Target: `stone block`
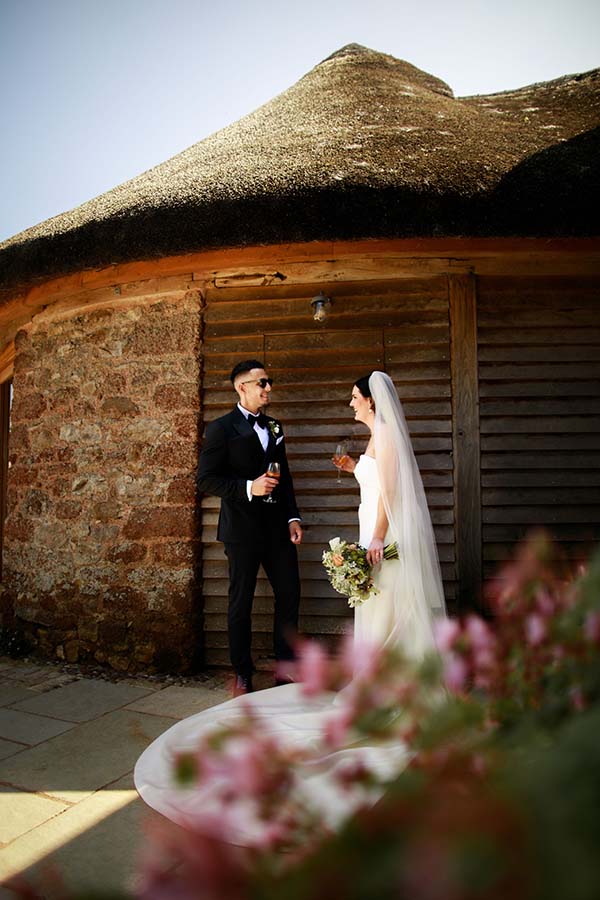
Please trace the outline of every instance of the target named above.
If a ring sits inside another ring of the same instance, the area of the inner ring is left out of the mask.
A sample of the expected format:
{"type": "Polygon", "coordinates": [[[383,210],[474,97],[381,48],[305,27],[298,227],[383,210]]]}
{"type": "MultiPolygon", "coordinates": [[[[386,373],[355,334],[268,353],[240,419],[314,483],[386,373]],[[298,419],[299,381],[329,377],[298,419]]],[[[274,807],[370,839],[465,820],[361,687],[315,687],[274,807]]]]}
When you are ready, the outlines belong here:
{"type": "Polygon", "coordinates": [[[110,547],[107,553],[107,559],[112,562],[132,563],[141,561],[147,556],[148,550],[147,544],[125,541],[110,547]]]}
{"type": "Polygon", "coordinates": [[[102,412],[106,415],[118,418],[129,416],[137,416],[140,412],[139,406],[130,399],[126,397],[118,396],[106,398],[102,405],[102,412]]]}
{"type": "Polygon", "coordinates": [[[36,393],[20,395],[15,392],[15,396],[12,413],[15,421],[22,421],[31,422],[41,417],[47,408],[47,403],[42,394],[36,393]]]}
{"type": "Polygon", "coordinates": [[[158,446],[146,448],[146,461],[148,466],[157,466],[167,469],[174,469],[196,471],[198,452],[196,434],[191,434],[188,440],[166,440],[158,446]]]}
{"type": "Polygon", "coordinates": [[[189,568],[194,565],[196,551],[200,549],[199,542],[189,541],[168,541],[155,544],[153,548],[153,559],[157,562],[169,567],[187,566],[189,568]]]}
{"type": "Polygon", "coordinates": [[[98,639],[98,622],[80,622],[78,625],[78,635],[80,640],[86,642],[94,644],[98,639]]]}
{"type": "Polygon", "coordinates": [[[109,522],[122,516],[122,509],[120,504],[113,500],[106,500],[104,501],[100,501],[94,504],[91,510],[91,517],[96,520],[102,522],[109,522]]]}
{"type": "Polygon", "coordinates": [[[64,649],[65,657],[66,661],[70,663],[74,663],[78,660],[79,656],[79,641],[75,639],[65,641],[64,649]]]}
{"type": "Polygon", "coordinates": [[[196,497],[196,484],[194,475],[190,473],[185,475],[177,475],[172,478],[168,488],[166,498],[168,503],[189,505],[195,503],[196,497]]]}
{"type": "Polygon", "coordinates": [[[72,500],[63,500],[56,503],[54,509],[54,513],[57,519],[64,520],[68,520],[76,518],[82,513],[82,505],[80,502],[72,500]]]}
{"type": "Polygon", "coordinates": [[[194,506],[174,506],[161,508],[149,507],[144,507],[132,510],[128,520],[123,529],[124,536],[132,539],[162,537],[192,537],[196,531],[195,513],[194,506]]]}
{"type": "Polygon", "coordinates": [[[199,409],[199,392],[198,383],[176,383],[164,384],[157,387],[152,398],[159,408],[171,411],[177,409],[199,409]]]}

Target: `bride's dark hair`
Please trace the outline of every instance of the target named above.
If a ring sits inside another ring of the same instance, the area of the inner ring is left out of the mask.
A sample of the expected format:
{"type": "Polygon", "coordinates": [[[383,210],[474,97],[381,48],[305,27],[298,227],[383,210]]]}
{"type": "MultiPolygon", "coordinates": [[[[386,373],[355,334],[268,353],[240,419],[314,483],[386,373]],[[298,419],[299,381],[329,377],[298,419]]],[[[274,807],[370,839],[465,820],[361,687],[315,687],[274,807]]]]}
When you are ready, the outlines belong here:
{"type": "Polygon", "coordinates": [[[364,376],[356,380],[354,384],[359,390],[363,397],[367,398],[371,398],[371,392],[369,386],[369,380],[372,373],[369,373],[369,375],[364,376]]]}

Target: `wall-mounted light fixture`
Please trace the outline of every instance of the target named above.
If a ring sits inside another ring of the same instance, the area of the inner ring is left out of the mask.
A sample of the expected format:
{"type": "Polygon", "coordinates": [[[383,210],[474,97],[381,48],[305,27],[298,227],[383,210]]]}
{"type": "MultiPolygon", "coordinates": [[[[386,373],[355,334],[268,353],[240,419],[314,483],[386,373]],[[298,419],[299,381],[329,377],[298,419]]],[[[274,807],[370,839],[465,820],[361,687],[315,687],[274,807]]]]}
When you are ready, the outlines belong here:
{"type": "Polygon", "coordinates": [[[311,305],[313,312],[313,319],[318,322],[323,322],[326,318],[328,314],[329,308],[332,304],[332,300],[321,292],[311,300],[311,305]]]}

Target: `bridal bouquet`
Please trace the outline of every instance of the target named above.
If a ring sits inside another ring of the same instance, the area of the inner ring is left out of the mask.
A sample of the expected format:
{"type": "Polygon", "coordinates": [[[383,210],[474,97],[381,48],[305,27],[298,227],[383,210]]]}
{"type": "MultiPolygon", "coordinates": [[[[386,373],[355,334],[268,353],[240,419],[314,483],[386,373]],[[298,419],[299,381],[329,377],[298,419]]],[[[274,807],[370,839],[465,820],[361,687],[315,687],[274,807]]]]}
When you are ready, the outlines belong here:
{"type": "MultiPolygon", "coordinates": [[[[330,549],[323,552],[322,561],[334,590],[348,597],[348,605],[353,608],[378,592],[373,583],[371,567],[366,558],[367,551],[362,547],[354,543],[349,544],[338,537],[329,540],[330,549]]],[[[383,558],[387,560],[398,558],[396,543],[391,543],[384,548],[383,558]]]]}

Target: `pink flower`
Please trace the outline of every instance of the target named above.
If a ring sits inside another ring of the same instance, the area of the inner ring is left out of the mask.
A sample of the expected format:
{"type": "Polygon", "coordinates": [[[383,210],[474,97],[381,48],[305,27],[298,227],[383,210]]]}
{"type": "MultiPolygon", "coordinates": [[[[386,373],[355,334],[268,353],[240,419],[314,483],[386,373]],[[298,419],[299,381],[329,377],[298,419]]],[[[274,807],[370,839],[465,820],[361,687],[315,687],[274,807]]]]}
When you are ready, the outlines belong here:
{"type": "Polygon", "coordinates": [[[453,653],[445,657],[444,668],[444,679],[449,690],[457,693],[463,690],[465,686],[468,673],[468,668],[466,662],[460,657],[453,653]]]}
{"type": "Polygon", "coordinates": [[[555,613],[556,605],[554,598],[545,590],[540,590],[536,596],[536,603],[540,613],[546,617],[550,617],[555,613]]]}
{"type": "Polygon", "coordinates": [[[598,644],[600,643],[600,611],[591,611],[586,617],[584,624],[584,633],[586,638],[591,642],[598,644]]]}
{"type": "Polygon", "coordinates": [[[365,641],[354,641],[350,638],[344,645],[343,652],[343,663],[344,669],[348,674],[360,677],[361,680],[371,680],[376,674],[382,661],[383,651],[380,645],[365,641]]]}
{"type": "Polygon", "coordinates": [[[435,642],[440,652],[445,652],[451,649],[460,635],[461,631],[460,624],[456,619],[448,618],[435,620],[434,626],[435,642]]]}
{"type": "Polygon", "coordinates": [[[474,615],[469,615],[466,620],[465,627],[465,631],[474,650],[490,650],[494,643],[494,638],[488,625],[480,618],[474,615]]]}
{"type": "Polygon", "coordinates": [[[347,739],[349,730],[352,723],[352,709],[346,709],[326,721],[324,728],[324,736],[326,744],[333,748],[337,748],[344,745],[347,739]]]}
{"type": "Polygon", "coordinates": [[[570,689],[570,697],[571,703],[574,709],[580,712],[585,710],[586,706],[585,699],[581,688],[577,686],[570,689]]]}
{"type": "Polygon", "coordinates": [[[330,670],[330,663],[326,652],[322,645],[315,641],[310,641],[303,644],[300,649],[300,656],[298,669],[299,679],[302,683],[302,692],[307,696],[312,696],[320,693],[327,689],[330,670]]]}
{"type": "Polygon", "coordinates": [[[543,641],[547,634],[547,627],[546,622],[543,617],[536,613],[533,613],[528,616],[525,622],[525,633],[527,642],[532,646],[537,646],[543,641]]]}

